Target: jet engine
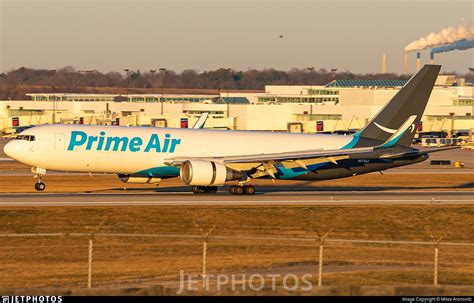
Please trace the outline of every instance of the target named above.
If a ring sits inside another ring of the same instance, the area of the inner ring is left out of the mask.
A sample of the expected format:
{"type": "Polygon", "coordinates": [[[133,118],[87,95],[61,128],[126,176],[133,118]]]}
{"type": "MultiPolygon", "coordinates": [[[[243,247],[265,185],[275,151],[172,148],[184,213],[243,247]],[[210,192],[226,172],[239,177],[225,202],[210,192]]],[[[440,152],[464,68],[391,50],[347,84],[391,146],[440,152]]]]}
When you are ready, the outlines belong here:
{"type": "Polygon", "coordinates": [[[153,177],[126,175],[128,174],[119,174],[118,176],[121,181],[125,183],[140,184],[158,184],[160,183],[162,179],[160,178],[153,177]]]}
{"type": "Polygon", "coordinates": [[[220,185],[224,185],[225,181],[239,180],[244,177],[244,173],[227,168],[224,164],[212,161],[190,160],[191,161],[186,161],[181,164],[180,172],[180,176],[183,182],[188,185],[205,186],[220,185]]]}

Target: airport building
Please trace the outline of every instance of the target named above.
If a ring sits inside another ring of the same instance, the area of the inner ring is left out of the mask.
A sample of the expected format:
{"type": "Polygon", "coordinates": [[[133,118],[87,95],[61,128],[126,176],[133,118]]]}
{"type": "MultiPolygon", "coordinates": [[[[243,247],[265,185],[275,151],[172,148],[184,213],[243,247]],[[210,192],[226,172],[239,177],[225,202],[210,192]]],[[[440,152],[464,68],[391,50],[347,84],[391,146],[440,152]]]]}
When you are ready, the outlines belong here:
{"type": "MultiPolygon", "coordinates": [[[[360,129],[391,99],[404,84],[404,80],[335,80],[323,86],[300,85],[296,86],[280,85],[267,85],[264,92],[256,93],[223,92],[219,95],[196,95],[138,94],[124,95],[102,94],[28,94],[29,100],[10,100],[0,101],[0,131],[7,133],[12,132],[15,127],[53,123],[135,125],[162,127],[191,127],[201,114],[207,111],[210,115],[204,127],[222,129],[306,132],[310,133],[360,129]]],[[[448,75],[440,75],[432,92],[420,129],[424,131],[457,131],[474,129],[474,87],[464,85],[463,81],[448,75]]]]}

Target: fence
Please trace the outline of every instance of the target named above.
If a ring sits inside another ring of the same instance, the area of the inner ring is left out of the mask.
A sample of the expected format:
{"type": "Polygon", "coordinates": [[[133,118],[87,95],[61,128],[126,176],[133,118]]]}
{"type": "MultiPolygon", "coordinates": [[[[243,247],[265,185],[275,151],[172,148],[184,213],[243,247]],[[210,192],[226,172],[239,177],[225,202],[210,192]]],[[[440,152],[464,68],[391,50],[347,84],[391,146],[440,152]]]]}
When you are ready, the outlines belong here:
{"type": "Polygon", "coordinates": [[[474,259],[472,251],[474,243],[445,242],[438,238],[431,241],[397,241],[329,238],[330,232],[312,237],[295,237],[211,235],[212,229],[196,235],[166,234],[90,233],[23,233],[1,234],[0,259],[3,268],[0,272],[0,288],[52,286],[68,286],[83,287],[137,285],[155,283],[175,287],[178,281],[177,274],[182,270],[198,274],[204,286],[210,271],[214,273],[247,272],[268,272],[272,271],[302,274],[312,270],[318,286],[344,283],[348,281],[354,284],[380,283],[427,284],[438,285],[441,277],[440,269],[444,270],[443,284],[471,284],[474,259]]]}

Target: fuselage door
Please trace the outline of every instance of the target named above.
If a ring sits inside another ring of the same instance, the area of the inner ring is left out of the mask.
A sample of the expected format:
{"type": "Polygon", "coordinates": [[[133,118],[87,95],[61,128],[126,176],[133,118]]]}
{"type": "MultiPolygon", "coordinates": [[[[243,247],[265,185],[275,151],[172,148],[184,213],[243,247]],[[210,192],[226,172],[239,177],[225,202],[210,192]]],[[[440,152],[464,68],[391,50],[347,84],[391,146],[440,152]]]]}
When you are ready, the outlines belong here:
{"type": "Polygon", "coordinates": [[[64,134],[60,133],[56,133],[55,136],[55,149],[60,151],[64,151],[65,149],[65,138],[64,134]]]}

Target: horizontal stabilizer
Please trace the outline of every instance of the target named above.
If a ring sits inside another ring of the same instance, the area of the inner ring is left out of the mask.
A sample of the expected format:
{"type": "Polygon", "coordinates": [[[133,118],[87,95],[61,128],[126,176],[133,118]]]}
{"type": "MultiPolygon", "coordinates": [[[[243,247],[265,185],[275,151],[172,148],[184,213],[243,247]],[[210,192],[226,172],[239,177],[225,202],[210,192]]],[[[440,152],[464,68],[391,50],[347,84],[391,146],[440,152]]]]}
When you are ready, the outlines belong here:
{"type": "Polygon", "coordinates": [[[451,146],[447,147],[433,148],[420,150],[416,149],[406,152],[389,154],[380,156],[380,158],[385,158],[383,159],[390,158],[396,158],[406,156],[411,156],[427,154],[449,150],[462,148],[459,146],[451,146]]]}

